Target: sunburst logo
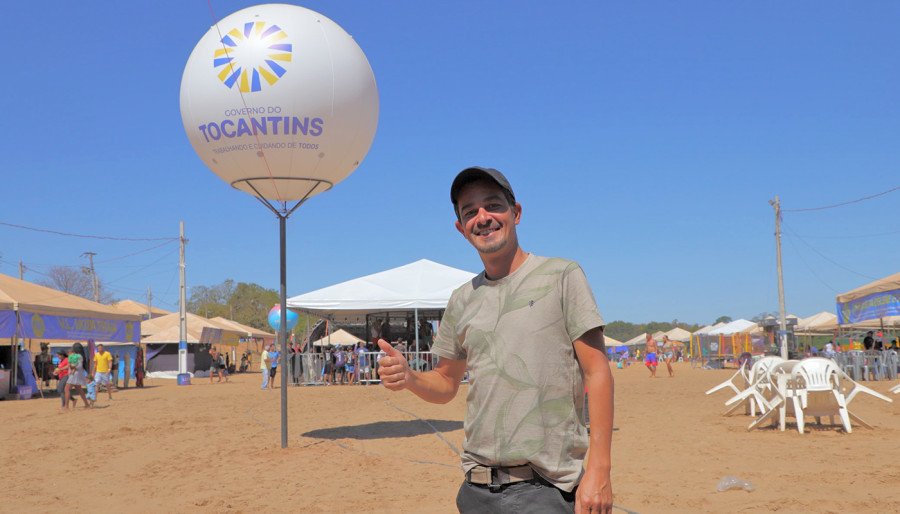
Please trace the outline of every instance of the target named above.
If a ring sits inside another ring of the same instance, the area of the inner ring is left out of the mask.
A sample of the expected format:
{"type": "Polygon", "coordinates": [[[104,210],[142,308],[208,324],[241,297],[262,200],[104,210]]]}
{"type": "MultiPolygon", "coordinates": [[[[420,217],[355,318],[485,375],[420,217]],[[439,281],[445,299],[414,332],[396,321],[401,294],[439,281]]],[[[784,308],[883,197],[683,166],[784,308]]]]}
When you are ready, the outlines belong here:
{"type": "Polygon", "coordinates": [[[41,316],[37,314],[34,314],[31,321],[32,331],[35,337],[39,338],[43,337],[46,329],[45,324],[41,316]]]}
{"type": "Polygon", "coordinates": [[[221,38],[222,48],[215,50],[213,58],[213,66],[218,72],[219,79],[229,88],[237,86],[240,92],[244,93],[261,91],[263,80],[270,86],[274,85],[287,71],[282,64],[292,61],[292,44],[283,41],[289,37],[278,25],[269,25],[265,22],[248,22],[243,25],[243,30],[234,28],[221,38]]]}

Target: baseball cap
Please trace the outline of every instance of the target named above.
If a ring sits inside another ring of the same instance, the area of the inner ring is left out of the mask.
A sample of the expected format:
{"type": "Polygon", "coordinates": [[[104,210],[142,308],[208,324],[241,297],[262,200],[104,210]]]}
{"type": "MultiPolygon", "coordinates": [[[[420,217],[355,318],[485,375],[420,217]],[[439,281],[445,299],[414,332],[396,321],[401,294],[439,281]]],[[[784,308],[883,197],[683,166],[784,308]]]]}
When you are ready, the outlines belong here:
{"type": "Polygon", "coordinates": [[[457,175],[452,184],[450,193],[452,205],[457,206],[459,193],[463,186],[478,179],[488,179],[493,181],[512,196],[515,200],[515,195],[509,182],[501,172],[492,168],[486,168],[478,166],[472,166],[463,170],[457,175]]]}

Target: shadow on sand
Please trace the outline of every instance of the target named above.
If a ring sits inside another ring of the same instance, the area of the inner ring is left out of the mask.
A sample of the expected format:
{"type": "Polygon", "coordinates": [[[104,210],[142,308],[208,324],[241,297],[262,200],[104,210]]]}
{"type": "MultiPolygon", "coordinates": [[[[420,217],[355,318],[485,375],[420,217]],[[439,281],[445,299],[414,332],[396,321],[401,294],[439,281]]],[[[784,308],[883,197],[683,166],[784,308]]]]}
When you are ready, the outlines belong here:
{"type": "Polygon", "coordinates": [[[372,440],[377,439],[411,437],[439,432],[448,432],[463,429],[463,421],[437,420],[429,419],[427,420],[390,421],[381,421],[359,425],[345,426],[313,430],[301,435],[305,437],[334,440],[341,439],[372,440]]]}

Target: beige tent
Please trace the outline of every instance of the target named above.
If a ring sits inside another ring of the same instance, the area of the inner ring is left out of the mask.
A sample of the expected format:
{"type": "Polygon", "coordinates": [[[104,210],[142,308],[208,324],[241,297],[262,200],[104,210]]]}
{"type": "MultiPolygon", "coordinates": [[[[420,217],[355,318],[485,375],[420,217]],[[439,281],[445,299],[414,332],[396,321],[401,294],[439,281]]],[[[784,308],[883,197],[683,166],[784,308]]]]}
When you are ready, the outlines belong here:
{"type": "Polygon", "coordinates": [[[622,345],[626,346],[630,346],[645,345],[646,343],[646,333],[643,333],[622,343],[622,345]]]}
{"type": "Polygon", "coordinates": [[[805,318],[799,319],[794,329],[795,334],[802,335],[817,335],[815,334],[826,335],[831,334],[838,326],[837,321],[837,317],[834,313],[823,311],[805,318]]]}
{"type": "Polygon", "coordinates": [[[894,274],[861,286],[848,292],[837,295],[836,298],[837,302],[844,303],[875,293],[891,291],[896,289],[900,289],[900,272],[894,274]]]}
{"type": "Polygon", "coordinates": [[[276,334],[263,331],[247,325],[242,324],[238,322],[221,317],[216,317],[210,320],[222,325],[230,327],[234,330],[247,333],[244,337],[247,337],[256,339],[273,340],[276,338],[276,334]]]}
{"type": "Polygon", "coordinates": [[[618,346],[622,346],[625,344],[624,343],[611,337],[607,336],[604,335],[605,346],[608,348],[613,348],[618,346]]]}
{"type": "Polygon", "coordinates": [[[324,337],[313,342],[313,346],[326,346],[330,345],[335,346],[343,346],[354,345],[358,343],[364,343],[366,342],[342,329],[340,329],[324,337]]]}
{"type": "MultiPolygon", "coordinates": [[[[173,313],[146,321],[141,324],[142,343],[175,343],[180,342],[180,318],[179,313],[173,313]]],[[[219,329],[236,334],[240,337],[241,333],[230,326],[190,313],[186,313],[186,321],[187,329],[185,343],[198,343],[204,327],[219,329]]]]}
{"type": "Polygon", "coordinates": [[[0,310],[12,310],[21,311],[44,315],[73,317],[96,318],[111,320],[140,321],[139,317],[93,301],[9,276],[0,274],[0,310]]]}
{"type": "Polygon", "coordinates": [[[688,331],[679,327],[675,327],[664,334],[671,340],[674,341],[685,342],[689,342],[692,334],[688,331]]]}
{"type": "MultiPolygon", "coordinates": [[[[112,307],[124,312],[141,316],[146,316],[148,311],[147,305],[128,299],[113,303],[112,307]]],[[[151,306],[150,313],[151,311],[151,317],[154,318],[172,313],[172,311],[168,311],[151,306]]]]}

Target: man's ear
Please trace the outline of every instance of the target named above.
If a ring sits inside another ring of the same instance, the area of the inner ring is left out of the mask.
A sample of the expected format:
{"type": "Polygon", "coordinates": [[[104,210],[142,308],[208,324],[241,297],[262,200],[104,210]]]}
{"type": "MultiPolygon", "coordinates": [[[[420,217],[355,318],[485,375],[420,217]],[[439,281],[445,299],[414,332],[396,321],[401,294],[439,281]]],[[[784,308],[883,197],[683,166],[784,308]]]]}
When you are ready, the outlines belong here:
{"type": "Polygon", "coordinates": [[[459,233],[465,237],[465,230],[463,226],[459,220],[457,220],[454,224],[455,227],[459,233]]]}
{"type": "Polygon", "coordinates": [[[520,203],[516,203],[513,208],[514,210],[515,215],[514,220],[515,218],[515,224],[517,225],[520,223],[521,219],[522,211],[522,207],[520,203]]]}

